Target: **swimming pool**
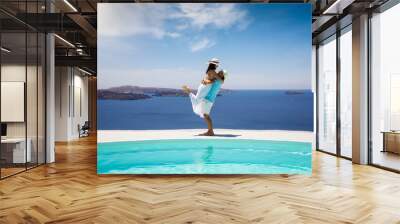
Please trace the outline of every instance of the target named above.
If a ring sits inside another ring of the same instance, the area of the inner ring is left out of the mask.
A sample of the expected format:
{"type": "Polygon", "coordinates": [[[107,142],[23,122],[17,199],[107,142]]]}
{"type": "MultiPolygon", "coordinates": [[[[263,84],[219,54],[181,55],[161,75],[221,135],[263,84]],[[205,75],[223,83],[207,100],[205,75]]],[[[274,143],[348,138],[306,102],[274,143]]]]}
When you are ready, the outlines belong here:
{"type": "Polygon", "coordinates": [[[311,174],[311,143],[263,140],[229,139],[182,139],[176,140],[173,139],[169,140],[154,140],[98,143],[97,170],[99,174],[311,174]]]}

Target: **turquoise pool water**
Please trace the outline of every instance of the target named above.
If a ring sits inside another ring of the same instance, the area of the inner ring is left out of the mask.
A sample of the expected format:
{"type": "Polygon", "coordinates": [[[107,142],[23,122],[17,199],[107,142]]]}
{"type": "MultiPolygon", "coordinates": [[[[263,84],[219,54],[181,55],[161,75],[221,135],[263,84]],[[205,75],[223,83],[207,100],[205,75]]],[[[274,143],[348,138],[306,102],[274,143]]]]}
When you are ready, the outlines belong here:
{"type": "Polygon", "coordinates": [[[98,143],[98,159],[97,169],[99,174],[311,174],[311,143],[281,141],[259,140],[231,139],[182,139],[180,140],[156,140],[98,143]]]}

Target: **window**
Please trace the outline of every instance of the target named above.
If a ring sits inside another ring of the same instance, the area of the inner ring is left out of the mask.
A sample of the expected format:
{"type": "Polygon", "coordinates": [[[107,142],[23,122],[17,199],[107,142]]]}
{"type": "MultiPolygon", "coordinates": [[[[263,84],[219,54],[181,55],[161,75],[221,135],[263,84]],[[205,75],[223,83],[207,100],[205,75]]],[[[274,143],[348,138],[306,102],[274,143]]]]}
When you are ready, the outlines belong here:
{"type": "Polygon", "coordinates": [[[400,35],[398,28],[398,23],[400,20],[400,4],[399,4],[381,13],[373,15],[371,20],[372,48],[371,55],[372,61],[371,84],[371,109],[370,113],[371,119],[371,129],[372,151],[371,155],[372,163],[381,166],[387,167],[393,169],[400,170],[400,100],[400,65],[399,61],[400,43],[400,35]]]}
{"type": "Polygon", "coordinates": [[[345,157],[352,158],[352,38],[351,25],[345,29],[341,31],[340,42],[340,102],[340,154],[345,157]]]}
{"type": "Polygon", "coordinates": [[[332,153],[336,153],[336,83],[336,36],[333,36],[318,46],[318,54],[318,116],[318,149],[332,153]]]}
{"type": "MultiPolygon", "coordinates": [[[[0,44],[1,48],[0,67],[0,83],[1,96],[0,113],[1,133],[2,137],[0,147],[0,178],[4,178],[11,175],[18,173],[45,163],[45,60],[46,56],[45,51],[45,35],[37,30],[31,28],[9,16],[3,13],[0,13],[1,18],[8,21],[8,23],[0,23],[0,44]],[[10,110],[11,106],[15,109],[10,110]]],[[[42,1],[36,1],[32,2],[18,2],[18,13],[39,13],[44,2],[42,1]]],[[[1,2],[0,5],[7,4],[15,5],[15,2],[1,2]]]]}

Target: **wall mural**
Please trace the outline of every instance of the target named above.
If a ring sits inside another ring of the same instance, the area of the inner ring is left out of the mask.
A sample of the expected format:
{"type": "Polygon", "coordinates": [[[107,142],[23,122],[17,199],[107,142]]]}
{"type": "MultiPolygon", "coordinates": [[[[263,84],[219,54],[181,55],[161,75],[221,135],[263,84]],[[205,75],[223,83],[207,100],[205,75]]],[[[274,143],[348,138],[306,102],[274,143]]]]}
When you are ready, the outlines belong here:
{"type": "Polygon", "coordinates": [[[198,3],[182,4],[135,4],[131,3],[111,4],[103,3],[98,6],[98,174],[311,174],[311,146],[313,126],[313,93],[311,85],[311,6],[307,4],[202,4],[198,3]]]}

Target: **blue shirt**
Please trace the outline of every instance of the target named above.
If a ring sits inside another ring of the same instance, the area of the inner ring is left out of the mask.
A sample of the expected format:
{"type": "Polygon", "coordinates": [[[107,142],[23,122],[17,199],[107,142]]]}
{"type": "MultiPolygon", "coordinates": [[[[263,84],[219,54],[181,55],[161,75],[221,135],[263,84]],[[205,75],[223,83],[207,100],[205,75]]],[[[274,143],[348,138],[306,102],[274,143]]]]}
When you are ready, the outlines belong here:
{"type": "Polygon", "coordinates": [[[218,79],[216,80],[212,83],[212,86],[205,98],[207,100],[213,103],[215,100],[219,91],[220,90],[222,85],[222,81],[218,79]]]}

